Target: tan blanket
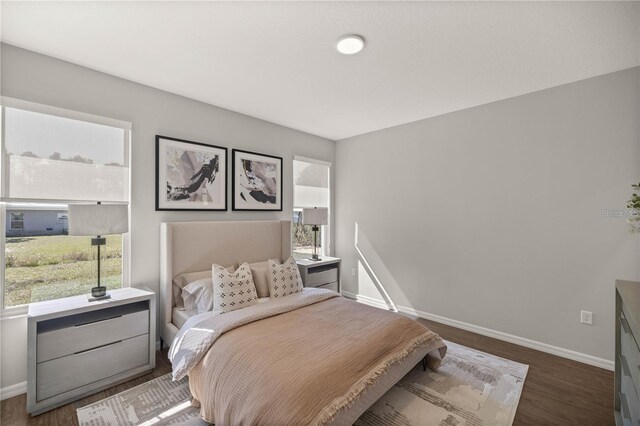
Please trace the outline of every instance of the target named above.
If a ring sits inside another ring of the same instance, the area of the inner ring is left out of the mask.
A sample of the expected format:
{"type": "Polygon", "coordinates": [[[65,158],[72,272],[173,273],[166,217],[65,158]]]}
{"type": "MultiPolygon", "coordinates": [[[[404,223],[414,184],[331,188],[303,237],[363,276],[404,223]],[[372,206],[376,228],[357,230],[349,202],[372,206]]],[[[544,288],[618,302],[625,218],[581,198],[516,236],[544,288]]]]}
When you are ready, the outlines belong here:
{"type": "Polygon", "coordinates": [[[217,339],[223,334],[241,326],[269,317],[287,312],[337,296],[337,293],[329,290],[316,288],[306,288],[301,292],[279,298],[274,298],[267,303],[263,303],[225,313],[208,312],[190,317],[177,334],[172,343],[169,353],[169,357],[172,363],[172,374],[174,380],[179,380],[189,374],[217,339]]]}
{"type": "Polygon", "coordinates": [[[437,368],[446,352],[446,346],[438,336],[419,323],[401,315],[368,306],[340,297],[334,297],[249,323],[222,334],[195,367],[188,372],[191,392],[201,406],[201,414],[204,419],[217,425],[321,425],[331,422],[340,411],[347,408],[389,368],[396,363],[400,362],[418,348],[429,350],[428,363],[431,368],[437,368]]]}

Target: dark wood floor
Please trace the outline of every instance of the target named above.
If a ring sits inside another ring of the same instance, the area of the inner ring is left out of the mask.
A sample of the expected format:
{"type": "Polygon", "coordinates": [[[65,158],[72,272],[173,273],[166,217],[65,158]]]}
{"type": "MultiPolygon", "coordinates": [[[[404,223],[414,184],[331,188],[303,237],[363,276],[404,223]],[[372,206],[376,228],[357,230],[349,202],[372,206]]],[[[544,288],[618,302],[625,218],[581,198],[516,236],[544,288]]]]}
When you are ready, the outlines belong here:
{"type": "MultiPolygon", "coordinates": [[[[613,408],[613,372],[608,371],[498,340],[437,323],[420,319],[426,325],[446,339],[463,345],[529,365],[529,369],[515,419],[514,425],[614,425],[613,408]]],[[[161,353],[157,351],[156,366],[152,373],[67,405],[32,418],[26,412],[26,395],[21,395],[0,402],[0,422],[1,426],[20,425],[64,426],[77,424],[76,409],[95,402],[170,372],[171,368],[167,360],[166,350],[161,353]]]]}

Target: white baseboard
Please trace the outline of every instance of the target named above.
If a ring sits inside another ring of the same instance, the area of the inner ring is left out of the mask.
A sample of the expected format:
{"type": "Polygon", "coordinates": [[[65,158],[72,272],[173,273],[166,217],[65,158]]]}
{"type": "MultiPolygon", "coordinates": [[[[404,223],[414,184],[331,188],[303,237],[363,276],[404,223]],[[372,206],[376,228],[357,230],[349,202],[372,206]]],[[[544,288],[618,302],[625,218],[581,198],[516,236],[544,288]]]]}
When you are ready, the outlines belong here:
{"type": "MultiPolygon", "coordinates": [[[[614,369],[614,361],[600,358],[568,349],[540,342],[514,335],[460,321],[403,306],[395,305],[399,312],[433,321],[475,333],[522,346],[594,366],[613,371],[614,369]]],[[[391,309],[384,301],[370,297],[354,294],[343,290],[342,294],[347,297],[368,305],[384,309],[391,309]]]]}
{"type": "Polygon", "coordinates": [[[365,304],[379,308],[383,309],[392,310],[385,302],[377,299],[366,296],[356,294],[345,291],[341,292],[345,297],[353,299],[365,304]]]}
{"type": "Polygon", "coordinates": [[[27,381],[23,382],[8,386],[0,389],[0,400],[4,400],[27,392],[27,381]]]}

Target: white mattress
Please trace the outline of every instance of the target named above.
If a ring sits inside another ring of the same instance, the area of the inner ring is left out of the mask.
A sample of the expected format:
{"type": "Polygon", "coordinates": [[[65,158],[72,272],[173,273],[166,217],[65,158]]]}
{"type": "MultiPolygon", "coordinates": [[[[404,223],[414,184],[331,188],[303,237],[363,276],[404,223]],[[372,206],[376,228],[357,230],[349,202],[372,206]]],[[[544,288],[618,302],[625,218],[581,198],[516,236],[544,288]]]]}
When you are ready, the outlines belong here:
{"type": "MultiPolygon", "coordinates": [[[[188,314],[183,308],[174,307],[172,311],[172,323],[179,329],[182,327],[190,316],[188,314]]],[[[263,303],[270,300],[269,296],[264,298],[259,298],[257,303],[263,303]]]]}

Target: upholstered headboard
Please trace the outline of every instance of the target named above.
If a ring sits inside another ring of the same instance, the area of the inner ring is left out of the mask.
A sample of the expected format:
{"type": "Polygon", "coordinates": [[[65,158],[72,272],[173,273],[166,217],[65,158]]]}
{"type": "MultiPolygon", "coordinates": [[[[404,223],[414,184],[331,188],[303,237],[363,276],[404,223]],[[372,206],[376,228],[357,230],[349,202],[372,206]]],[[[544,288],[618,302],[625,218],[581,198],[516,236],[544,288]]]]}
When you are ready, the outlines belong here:
{"type": "Polygon", "coordinates": [[[161,273],[160,294],[161,336],[169,345],[178,329],[172,324],[172,309],[174,305],[172,287],[172,281],[175,276],[187,272],[195,272],[210,269],[213,263],[223,265],[240,264],[244,262],[256,262],[270,259],[287,259],[291,254],[291,221],[210,221],[206,222],[167,222],[161,224],[161,273]]]}

